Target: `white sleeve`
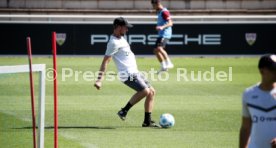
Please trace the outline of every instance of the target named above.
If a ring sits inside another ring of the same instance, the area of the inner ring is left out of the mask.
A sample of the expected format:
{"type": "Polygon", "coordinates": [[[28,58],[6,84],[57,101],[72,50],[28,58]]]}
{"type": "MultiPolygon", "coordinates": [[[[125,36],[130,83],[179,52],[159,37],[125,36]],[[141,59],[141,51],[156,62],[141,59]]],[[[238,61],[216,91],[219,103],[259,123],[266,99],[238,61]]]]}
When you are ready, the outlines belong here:
{"type": "Polygon", "coordinates": [[[114,42],[108,42],[107,47],[105,54],[107,56],[113,56],[114,54],[118,52],[118,48],[115,44],[114,42]]]}
{"type": "Polygon", "coordinates": [[[250,117],[250,113],[248,109],[248,107],[246,101],[246,92],[243,93],[242,102],[242,116],[245,117],[250,117]]]}

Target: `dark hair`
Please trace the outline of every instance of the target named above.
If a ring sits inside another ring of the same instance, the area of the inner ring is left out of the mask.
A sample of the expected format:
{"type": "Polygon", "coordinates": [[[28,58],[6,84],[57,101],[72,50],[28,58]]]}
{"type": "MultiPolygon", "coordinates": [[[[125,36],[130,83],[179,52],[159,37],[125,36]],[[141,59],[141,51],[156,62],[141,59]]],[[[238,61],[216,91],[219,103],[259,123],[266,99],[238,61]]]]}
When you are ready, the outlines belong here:
{"type": "Polygon", "coordinates": [[[152,5],[153,4],[156,4],[161,2],[161,0],[151,0],[152,5]]]}
{"type": "Polygon", "coordinates": [[[128,20],[122,17],[117,17],[119,18],[115,18],[113,24],[114,29],[119,26],[126,26],[130,28],[134,26],[132,25],[127,21],[128,20]]]}
{"type": "Polygon", "coordinates": [[[260,58],[258,66],[259,69],[266,68],[273,70],[276,70],[276,55],[270,54],[266,54],[268,55],[264,55],[260,58]]]}

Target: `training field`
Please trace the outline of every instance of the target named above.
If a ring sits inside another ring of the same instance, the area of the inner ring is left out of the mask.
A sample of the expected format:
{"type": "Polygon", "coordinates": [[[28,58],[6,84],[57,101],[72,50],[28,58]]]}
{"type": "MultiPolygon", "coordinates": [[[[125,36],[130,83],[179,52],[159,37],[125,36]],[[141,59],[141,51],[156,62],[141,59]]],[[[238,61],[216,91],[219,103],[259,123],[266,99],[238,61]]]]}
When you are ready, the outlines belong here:
{"type": "MultiPolygon", "coordinates": [[[[61,77],[61,68],[70,68],[75,71],[89,71],[94,72],[98,70],[102,59],[101,57],[58,57],[59,79],[59,147],[64,148],[86,148],[103,147],[112,148],[116,147],[120,148],[125,147],[165,148],[169,147],[174,148],[178,147],[187,148],[221,148],[226,147],[231,148],[238,147],[238,137],[241,115],[241,97],[243,90],[247,87],[256,83],[259,79],[257,67],[258,58],[233,58],[227,57],[211,58],[200,58],[176,57],[171,59],[175,65],[175,69],[169,71],[170,77],[169,81],[152,81],[151,84],[155,87],[157,94],[155,100],[155,108],[153,114],[153,120],[158,121],[160,115],[167,112],[174,115],[176,122],[175,126],[170,129],[160,129],[142,128],[141,125],[144,117],[143,104],[144,100],[132,108],[125,122],[121,121],[116,114],[119,109],[124,106],[134,91],[130,89],[119,81],[104,81],[102,90],[98,91],[93,87],[94,81],[84,81],[82,74],[75,75],[62,81],[61,77]],[[186,68],[188,73],[200,71],[210,71],[213,66],[216,72],[221,71],[229,72],[229,67],[232,67],[232,81],[225,81],[221,82],[216,79],[212,82],[204,81],[186,81],[185,79],[177,80],[177,68],[186,68]]],[[[7,148],[32,148],[32,131],[29,80],[28,74],[6,74],[0,76],[0,147],[7,148]]],[[[46,113],[45,148],[53,147],[53,81],[46,81],[46,113]]],[[[159,64],[155,57],[138,57],[137,60],[139,70],[144,71],[148,71],[152,68],[159,69],[159,64]]],[[[27,57],[0,57],[0,65],[13,65],[28,64],[27,57]]],[[[52,57],[34,57],[33,64],[46,63],[48,69],[52,67],[52,57]]],[[[36,96],[38,96],[38,74],[35,74],[36,96]]],[[[116,68],[112,61],[108,69],[114,71],[116,68]]]]}

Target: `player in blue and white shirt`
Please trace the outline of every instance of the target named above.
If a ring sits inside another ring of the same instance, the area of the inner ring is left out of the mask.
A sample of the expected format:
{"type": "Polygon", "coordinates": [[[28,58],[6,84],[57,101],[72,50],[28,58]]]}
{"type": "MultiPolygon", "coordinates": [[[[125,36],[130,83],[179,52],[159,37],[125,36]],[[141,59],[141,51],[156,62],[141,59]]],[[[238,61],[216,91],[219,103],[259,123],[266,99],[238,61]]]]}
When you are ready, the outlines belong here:
{"type": "Polygon", "coordinates": [[[266,55],[261,57],[258,65],[260,73],[262,78],[260,83],[246,89],[243,95],[242,104],[242,123],[240,131],[240,148],[276,148],[276,82],[276,55],[266,55]]]}
{"type": "Polygon", "coordinates": [[[113,59],[118,70],[118,73],[122,82],[129,87],[135,90],[136,92],[130,99],[125,106],[117,113],[119,117],[123,120],[125,120],[128,112],[132,106],[133,106],[145,97],[145,112],[144,121],[141,127],[161,127],[155,123],[151,118],[151,114],[153,110],[154,105],[154,101],[155,91],[148,81],[140,74],[138,70],[134,53],[132,52],[128,43],[124,37],[129,27],[132,27],[125,18],[119,17],[114,20],[113,25],[114,29],[107,46],[106,52],[104,57],[99,71],[100,71],[98,78],[94,85],[98,90],[102,87],[102,82],[104,74],[106,71],[108,63],[113,59]]]}
{"type": "Polygon", "coordinates": [[[169,10],[166,8],[164,8],[160,1],[162,0],[151,0],[152,5],[153,7],[157,12],[158,17],[157,20],[157,24],[156,29],[158,32],[158,38],[157,38],[155,47],[154,52],[159,61],[161,65],[161,68],[159,72],[163,71],[167,71],[169,69],[174,67],[166,51],[165,50],[166,45],[171,38],[172,34],[172,29],[173,23],[170,14],[169,10]]]}

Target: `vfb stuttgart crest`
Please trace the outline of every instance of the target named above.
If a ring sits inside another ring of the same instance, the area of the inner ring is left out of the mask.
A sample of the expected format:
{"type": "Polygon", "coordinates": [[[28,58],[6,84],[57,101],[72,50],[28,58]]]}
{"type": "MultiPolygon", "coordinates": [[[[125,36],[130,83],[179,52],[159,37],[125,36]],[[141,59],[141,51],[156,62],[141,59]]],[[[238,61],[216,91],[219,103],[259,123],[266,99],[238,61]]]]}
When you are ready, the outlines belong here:
{"type": "Polygon", "coordinates": [[[255,33],[246,33],[245,36],[247,43],[251,46],[255,43],[257,38],[257,34],[255,33]]]}
{"type": "Polygon", "coordinates": [[[66,33],[57,33],[56,36],[56,40],[58,45],[61,46],[63,45],[66,39],[66,33]]]}

